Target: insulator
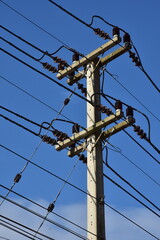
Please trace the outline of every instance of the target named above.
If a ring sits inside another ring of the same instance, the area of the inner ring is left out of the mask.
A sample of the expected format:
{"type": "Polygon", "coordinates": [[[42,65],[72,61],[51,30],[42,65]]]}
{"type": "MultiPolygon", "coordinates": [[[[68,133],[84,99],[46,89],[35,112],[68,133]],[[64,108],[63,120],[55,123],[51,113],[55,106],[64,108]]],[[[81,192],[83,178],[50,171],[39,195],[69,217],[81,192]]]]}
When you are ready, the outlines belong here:
{"type": "Polygon", "coordinates": [[[140,130],[140,126],[136,125],[134,125],[134,131],[137,132],[140,130]]]}
{"type": "Polygon", "coordinates": [[[42,141],[47,143],[48,144],[52,145],[53,147],[56,143],[57,145],[57,141],[54,139],[46,135],[42,136],[42,141]]]}
{"type": "Polygon", "coordinates": [[[69,97],[68,99],[67,97],[64,101],[64,105],[67,105],[70,101],[69,97]]]}
{"type": "Polygon", "coordinates": [[[98,28],[97,28],[95,29],[94,30],[95,34],[100,36],[101,37],[105,39],[108,39],[109,37],[108,33],[106,33],[98,28]]]}
{"type": "Polygon", "coordinates": [[[72,62],[80,60],[79,59],[79,53],[78,52],[74,52],[73,56],[72,57],[72,62]]]}
{"type": "Polygon", "coordinates": [[[82,88],[81,91],[82,93],[86,93],[87,92],[86,88],[82,88]]]}
{"type": "Polygon", "coordinates": [[[64,70],[64,65],[60,63],[58,65],[58,72],[60,70],[64,70]]]}
{"type": "Polygon", "coordinates": [[[77,83],[78,89],[82,89],[83,88],[83,84],[78,83],[78,85],[77,83]]]}
{"type": "Polygon", "coordinates": [[[116,26],[115,26],[112,31],[113,38],[116,34],[119,38],[120,32],[120,31],[118,27],[116,26]]]}
{"type": "Polygon", "coordinates": [[[113,114],[112,110],[108,108],[107,109],[106,114],[109,116],[113,114]]]}
{"type": "Polygon", "coordinates": [[[46,62],[41,64],[43,65],[43,67],[49,71],[52,71],[50,72],[54,73],[58,72],[56,68],[55,67],[51,65],[46,62]]]}
{"type": "Polygon", "coordinates": [[[118,99],[115,103],[115,109],[118,110],[118,109],[122,110],[122,102],[119,100],[118,99]]]}
{"type": "Polygon", "coordinates": [[[85,154],[80,154],[79,156],[79,160],[82,161],[84,162],[82,163],[87,163],[87,158],[83,155],[85,154]]]}
{"type": "Polygon", "coordinates": [[[133,108],[130,106],[128,106],[126,110],[126,115],[127,117],[132,116],[133,118],[133,108]]]}
{"type": "Polygon", "coordinates": [[[75,123],[72,127],[72,131],[73,135],[74,133],[78,133],[80,128],[78,123],[75,123]]]}
{"type": "Polygon", "coordinates": [[[144,131],[140,136],[141,139],[145,139],[147,135],[144,131]]]}
{"type": "Polygon", "coordinates": [[[52,212],[55,206],[52,202],[51,205],[50,203],[47,209],[48,212],[52,212]]]}
{"type": "Polygon", "coordinates": [[[95,34],[100,35],[98,34],[102,31],[98,28],[97,28],[95,29],[94,30],[95,34]]]}
{"type": "Polygon", "coordinates": [[[56,137],[60,137],[62,134],[62,132],[57,130],[58,131],[54,134],[56,137]]]}
{"type": "Polygon", "coordinates": [[[135,53],[131,51],[129,51],[129,57],[131,58],[135,57],[135,53]]]}
{"type": "Polygon", "coordinates": [[[56,135],[59,131],[56,129],[55,128],[52,132],[54,136],[55,135],[56,137],[56,135]]]}
{"type": "Polygon", "coordinates": [[[108,109],[108,107],[107,109],[104,105],[101,109],[102,114],[103,113],[107,113],[108,109]]]}
{"type": "Polygon", "coordinates": [[[68,139],[70,137],[65,133],[63,133],[63,140],[68,139]]]}
{"type": "Polygon", "coordinates": [[[123,42],[126,43],[126,42],[130,43],[131,39],[130,40],[130,35],[127,33],[125,33],[123,37],[123,42]]]}
{"type": "Polygon", "coordinates": [[[141,126],[135,125],[134,126],[134,131],[138,133],[136,134],[139,135],[141,139],[147,138],[146,137],[146,133],[139,127],[141,126]]]}
{"type": "Polygon", "coordinates": [[[21,178],[22,175],[18,173],[15,177],[14,180],[15,183],[18,183],[21,178]]]}

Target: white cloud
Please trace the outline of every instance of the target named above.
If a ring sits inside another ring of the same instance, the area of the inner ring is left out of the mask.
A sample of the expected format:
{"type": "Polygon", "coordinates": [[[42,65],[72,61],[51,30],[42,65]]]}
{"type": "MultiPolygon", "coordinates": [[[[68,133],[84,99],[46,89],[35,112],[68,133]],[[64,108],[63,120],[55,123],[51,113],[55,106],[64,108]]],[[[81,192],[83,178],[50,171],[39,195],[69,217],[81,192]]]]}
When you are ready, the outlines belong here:
{"type": "MultiPolygon", "coordinates": [[[[128,221],[111,210],[107,208],[106,211],[106,224],[107,240],[138,240],[142,239],[149,240],[155,239],[154,238],[141,230],[128,221]]],[[[147,210],[140,208],[128,208],[119,210],[134,221],[155,235],[160,237],[160,230],[159,219],[147,210]]],[[[1,214],[13,219],[34,229],[37,229],[42,220],[27,212],[5,201],[1,210],[1,214]]],[[[55,212],[67,218],[81,226],[86,228],[86,205],[82,203],[83,204],[65,205],[55,207],[55,212]]],[[[71,240],[80,239],[75,236],[57,227],[50,223],[46,222],[43,226],[40,231],[41,232],[48,235],[57,240],[63,239],[67,240],[71,240]]],[[[1,226],[0,227],[0,235],[4,237],[16,240],[24,240],[28,238],[26,238],[7,229],[1,226]]],[[[50,213],[49,218],[85,236],[85,232],[70,224],[56,216],[50,213]]],[[[33,210],[45,215],[45,212],[38,207],[30,203],[26,203],[26,201],[14,199],[14,200],[27,207],[33,210]]],[[[37,202],[48,207],[48,203],[42,200],[40,200],[37,202]]]]}

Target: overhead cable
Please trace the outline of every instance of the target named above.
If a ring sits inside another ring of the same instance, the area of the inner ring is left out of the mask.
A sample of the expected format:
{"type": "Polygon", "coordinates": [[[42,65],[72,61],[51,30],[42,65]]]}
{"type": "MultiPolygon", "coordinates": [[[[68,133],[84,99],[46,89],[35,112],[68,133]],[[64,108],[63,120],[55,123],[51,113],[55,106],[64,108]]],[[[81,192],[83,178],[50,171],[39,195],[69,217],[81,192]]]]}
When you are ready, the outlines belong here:
{"type": "MultiPolygon", "coordinates": [[[[26,229],[34,233],[37,232],[35,230],[31,228],[26,226],[27,225],[22,224],[19,222],[15,221],[12,219],[5,216],[1,215],[2,218],[6,220],[7,221],[3,221],[6,223],[7,223],[7,224],[11,222],[12,224],[16,224],[15,225],[11,225],[11,226],[16,227],[16,225],[17,225],[26,229]]],[[[55,240],[55,239],[44,234],[39,232],[38,235],[39,235],[46,238],[51,240],[55,240]]],[[[28,233],[30,232],[25,232],[28,233]]],[[[33,234],[32,235],[33,237],[33,234]]]]}
{"type": "MultiPolygon", "coordinates": [[[[85,240],[89,240],[87,238],[76,232],[66,227],[61,224],[59,224],[59,223],[48,218],[46,218],[46,221],[66,231],[74,235],[75,236],[85,240]]],[[[0,195],[1,198],[5,198],[5,200],[23,209],[28,212],[29,212],[34,215],[42,219],[44,219],[44,216],[42,214],[38,213],[37,212],[30,209],[12,200],[8,198],[6,198],[2,195],[0,195]]]]}
{"type": "MultiPolygon", "coordinates": [[[[55,216],[60,218],[68,223],[69,223],[82,230],[86,232],[88,232],[94,236],[96,236],[95,234],[91,232],[79,225],[72,221],[67,218],[63,217],[62,215],[58,214],[54,211],[52,211],[51,214],[55,215],[55,216]]],[[[16,192],[12,190],[10,191],[17,196],[19,196],[19,197],[24,199],[33,204],[45,210],[47,210],[47,208],[36,202],[28,198],[23,195],[16,192]]],[[[0,187],[4,188],[4,189],[8,190],[10,189],[5,186],[1,184],[0,183],[0,187]]]]}
{"type": "Polygon", "coordinates": [[[160,215],[154,211],[144,203],[128,191],[119,184],[112,179],[110,177],[103,173],[103,176],[106,178],[115,185],[126,193],[138,202],[143,206],[153,213],[154,214],[159,217],[160,217],[160,215]]]}
{"type": "Polygon", "coordinates": [[[69,88],[58,82],[52,78],[40,71],[27,63],[17,57],[13,55],[7,51],[1,48],[0,49],[2,51],[13,58],[25,65],[38,73],[43,76],[47,78],[56,84],[65,89],[69,91],[75,95],[79,97],[85,101],[89,102],[92,106],[93,105],[91,101],[90,101],[86,98],[85,98],[69,88]]]}

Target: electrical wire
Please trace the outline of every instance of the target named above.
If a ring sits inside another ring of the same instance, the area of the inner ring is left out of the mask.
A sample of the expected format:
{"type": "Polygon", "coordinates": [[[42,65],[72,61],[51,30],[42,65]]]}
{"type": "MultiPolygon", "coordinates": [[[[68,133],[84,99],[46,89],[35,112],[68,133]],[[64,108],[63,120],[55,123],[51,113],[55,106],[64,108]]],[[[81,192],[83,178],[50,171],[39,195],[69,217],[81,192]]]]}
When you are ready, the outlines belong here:
{"type": "Polygon", "coordinates": [[[7,117],[1,114],[0,113],[0,117],[1,117],[10,122],[18,126],[31,133],[36,136],[39,136],[39,133],[37,133],[22,125],[7,117]]]}
{"type": "MultiPolygon", "coordinates": [[[[17,85],[13,83],[7,79],[2,76],[0,76],[0,78],[7,82],[8,83],[24,93],[34,99],[38,102],[50,109],[55,112],[58,113],[58,111],[46,103],[39,99],[34,96],[28,92],[21,88],[17,85]]],[[[66,119],[70,121],[72,120],[70,119],[61,113],[60,115],[64,117],[66,119]]]]}
{"type": "MultiPolygon", "coordinates": [[[[8,224],[10,223],[9,222],[11,222],[14,224],[16,224],[16,225],[12,225],[10,226],[17,227],[15,226],[17,225],[35,233],[36,231],[34,229],[30,228],[25,225],[21,224],[20,222],[14,221],[14,220],[7,217],[1,215],[2,218],[6,220],[8,220],[6,221],[2,221],[8,224]],[[7,221],[8,221],[9,221],[8,223],[7,221]]],[[[41,236],[51,240],[56,240],[54,239],[53,238],[48,236],[44,234],[39,232],[38,234],[41,236]]],[[[33,233],[32,236],[34,236],[33,233]]],[[[27,231],[26,233],[28,233],[27,231]]]]}
{"type": "Polygon", "coordinates": [[[64,8],[58,4],[51,0],[47,0],[50,2],[54,5],[56,6],[63,11],[69,15],[83,24],[89,28],[93,30],[94,30],[94,28],[79,18],[70,12],[68,11],[64,8]]]}
{"type": "MultiPolygon", "coordinates": [[[[79,56],[84,56],[83,54],[77,51],[69,46],[61,40],[54,35],[47,31],[39,25],[34,22],[15,9],[8,4],[7,5],[4,1],[0,0],[1,4],[2,3],[10,9],[26,20],[33,25],[48,35],[57,41],[62,44],[62,46],[58,48],[55,52],[50,54],[51,55],[56,54],[59,50],[63,48],[63,47],[72,52],[77,52],[77,53],[81,55],[79,56]]],[[[47,51],[46,53],[48,53],[47,51]]],[[[27,41],[26,42],[27,44],[27,41]]],[[[38,48],[37,49],[38,51],[38,48]]]]}
{"type": "MultiPolygon", "coordinates": [[[[159,86],[157,86],[149,75],[144,68],[139,54],[137,49],[134,44],[132,40],[131,39],[131,43],[137,55],[139,60],[140,60],[141,66],[138,66],[138,67],[145,75],[157,91],[160,93],[160,88],[157,87],[159,86]]],[[[105,19],[99,16],[95,15],[91,17],[93,18],[92,19],[90,24],[89,25],[90,27],[93,23],[93,19],[95,18],[99,18],[100,19],[108,25],[112,27],[116,27],[116,26],[110,23],[105,20],[103,20],[105,19]]],[[[118,27],[119,29],[120,30],[125,33],[128,33],[123,29],[118,27]]]]}
{"type": "MultiPolygon", "coordinates": [[[[145,148],[136,140],[124,129],[123,128],[123,132],[125,132],[137,145],[141,148],[151,157],[156,161],[154,162],[158,162],[156,163],[160,164],[160,160],[159,162],[158,159],[157,159],[145,148]]],[[[157,152],[157,148],[156,150],[154,145],[154,147],[151,145],[157,152]]],[[[104,98],[108,101],[106,97],[103,95],[104,98]]],[[[114,105],[110,102],[110,103],[112,106],[114,105]]],[[[115,122],[116,124],[116,121],[115,122]]]]}
{"type": "MultiPolygon", "coordinates": [[[[1,223],[5,221],[1,220],[0,221],[1,221],[0,225],[1,225],[6,228],[7,228],[15,232],[28,238],[29,239],[34,239],[31,237],[34,235],[28,232],[26,232],[26,231],[14,226],[14,228],[12,224],[7,224],[1,223]]],[[[35,239],[43,240],[43,239],[38,237],[35,239]]]]}
{"type": "MultiPolygon", "coordinates": [[[[121,216],[127,220],[131,223],[139,228],[143,231],[151,236],[156,239],[159,240],[159,238],[144,228],[132,220],[128,217],[123,214],[108,204],[106,202],[105,205],[121,216]]],[[[33,212],[33,211],[17,203],[12,200],[7,198],[6,200],[11,203],[30,212],[33,212]]],[[[56,225],[57,227],[57,223],[54,222],[54,221],[47,219],[45,219],[51,223],[56,225]]],[[[40,218],[41,216],[41,215],[39,216],[39,214],[35,213],[35,212],[32,214],[38,215],[40,218]]],[[[0,195],[0,197],[4,198],[4,196],[0,195]]],[[[84,239],[86,240],[86,238],[81,238],[84,239]]],[[[62,227],[63,229],[62,225],[59,227],[62,227]]],[[[65,230],[68,231],[68,230],[69,229],[65,230]]]]}
{"type": "Polygon", "coordinates": [[[147,177],[152,181],[159,187],[160,187],[160,183],[158,182],[147,173],[136,164],[124,154],[123,154],[121,150],[120,152],[118,148],[117,148],[112,144],[108,141],[106,142],[113,147],[117,153],[121,154],[122,156],[134,166],[138,169],[147,177]]]}
{"type": "Polygon", "coordinates": [[[153,213],[154,214],[159,217],[160,217],[160,215],[154,211],[149,207],[145,204],[132,194],[125,189],[120,185],[108,176],[107,175],[103,173],[103,176],[115,185],[126,193],[131,197],[141,204],[143,206],[153,213]]]}
{"type": "Polygon", "coordinates": [[[0,107],[0,108],[18,117],[24,120],[29,122],[30,123],[35,125],[46,130],[47,130],[49,129],[41,124],[36,123],[36,122],[21,115],[5,107],[1,106],[0,107]]]}
{"type": "MultiPolygon", "coordinates": [[[[78,237],[85,240],[90,240],[80,234],[66,227],[61,224],[57,223],[57,222],[52,220],[48,218],[46,218],[46,221],[66,231],[69,233],[70,233],[76,236],[77,237],[78,237]]],[[[12,200],[8,198],[6,198],[4,197],[6,196],[0,195],[1,198],[4,198],[6,199],[5,200],[23,209],[28,212],[29,212],[34,215],[42,219],[44,219],[44,216],[43,215],[32,210],[12,200]]]]}
{"type": "MultiPolygon", "coordinates": [[[[68,223],[69,223],[80,229],[93,235],[94,236],[98,236],[93,233],[84,228],[72,221],[66,218],[61,215],[58,214],[54,211],[53,211],[50,213],[60,218],[68,223]]],[[[29,202],[30,202],[35,205],[45,210],[47,210],[47,208],[36,202],[16,192],[12,190],[11,191],[12,193],[28,201],[29,202]]],[[[8,190],[10,189],[5,186],[1,184],[0,183],[0,187],[4,188],[4,189],[8,190]]]]}
{"type": "Polygon", "coordinates": [[[106,146],[105,145],[106,153],[106,161],[104,162],[107,167],[117,176],[129,186],[137,193],[142,197],[153,206],[159,211],[160,211],[160,208],[158,207],[150,200],[145,196],[138,190],[128,181],[125,179],[110,166],[108,162],[108,150],[106,146]]]}
{"type": "Polygon", "coordinates": [[[0,1],[2,3],[10,9],[16,13],[29,22],[41,30],[45,33],[53,38],[57,41],[62,44],[68,48],[71,48],[65,44],[65,43],[55,36],[47,31],[43,28],[28,18],[12,7],[8,4],[1,0],[0,1]]]}
{"type": "Polygon", "coordinates": [[[11,239],[0,236],[0,239],[7,240],[11,240],[11,239]]]}
{"type": "Polygon", "coordinates": [[[119,80],[118,82],[118,79],[106,69],[104,71],[108,73],[120,86],[134,98],[137,102],[151,114],[159,123],[160,121],[160,119],[147,108],[140,100],[127,89],[119,80]]]}
{"type": "Polygon", "coordinates": [[[85,101],[89,102],[92,106],[93,105],[91,101],[90,101],[86,98],[85,98],[72,90],[69,88],[58,82],[52,78],[40,71],[27,63],[13,55],[5,50],[1,48],[0,49],[2,51],[13,58],[25,65],[38,73],[43,76],[47,78],[53,82],[66,90],[67,90],[75,95],[79,97],[85,101]]]}
{"type": "MultiPolygon", "coordinates": [[[[49,132],[50,128],[53,123],[58,117],[61,113],[66,105],[64,102],[63,105],[59,112],[58,113],[55,119],[52,120],[48,129],[47,128],[46,136],[48,132],[49,132]]],[[[40,141],[35,149],[31,155],[29,159],[30,160],[31,160],[37,151],[41,144],[43,140],[42,138],[41,141],[40,141]]],[[[27,167],[29,163],[28,161],[24,166],[20,173],[18,174],[20,178],[19,177],[18,183],[21,178],[22,174],[25,170],[27,167]]],[[[10,190],[12,190],[14,186],[15,186],[17,182],[16,182],[14,178],[14,181],[10,188],[11,189],[7,192],[6,197],[10,194],[10,190]]],[[[2,205],[5,200],[5,197],[0,204],[1,207],[2,205]]],[[[69,98],[69,100],[72,95],[72,93],[71,93],[68,98],[69,98]]]]}
{"type": "MultiPolygon", "coordinates": [[[[56,197],[55,198],[51,203],[53,207],[53,210],[57,201],[60,196],[60,195],[62,192],[69,179],[71,175],[75,169],[75,168],[77,165],[79,161],[79,159],[77,160],[76,161],[67,177],[60,189],[56,197]]],[[[48,211],[45,216],[38,228],[34,236],[35,237],[43,225],[46,219],[50,213],[52,211],[48,211]]]]}
{"type": "MultiPolygon", "coordinates": [[[[138,227],[142,230],[144,231],[156,239],[160,240],[158,238],[148,231],[142,227],[138,224],[134,222],[134,221],[127,217],[123,214],[117,210],[113,208],[113,207],[106,203],[104,203],[105,205],[114,211],[118,214],[120,215],[129,221],[133,224],[138,227]]],[[[76,187],[68,182],[66,183],[77,189],[85,194],[90,196],[94,198],[93,196],[81,189],[76,187]]],[[[0,146],[9,151],[24,159],[25,160],[26,160],[25,158],[16,153],[11,150],[10,150],[2,145],[0,145],[0,146]]],[[[48,173],[59,179],[62,181],[64,181],[63,179],[55,175],[47,170],[44,171],[50,172],[48,173]]],[[[33,163],[30,161],[28,161],[32,164],[36,166],[37,164],[33,163]]],[[[45,169],[41,167],[40,167],[40,168],[45,169]]],[[[40,166],[37,166],[38,167],[40,166]]]]}

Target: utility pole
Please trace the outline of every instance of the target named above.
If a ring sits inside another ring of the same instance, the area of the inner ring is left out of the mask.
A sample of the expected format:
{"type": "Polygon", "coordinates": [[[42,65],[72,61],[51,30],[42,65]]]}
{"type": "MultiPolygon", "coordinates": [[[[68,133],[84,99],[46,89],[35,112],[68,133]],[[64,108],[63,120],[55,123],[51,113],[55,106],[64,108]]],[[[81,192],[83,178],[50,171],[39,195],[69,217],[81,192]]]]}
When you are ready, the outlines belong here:
{"type": "MultiPolygon", "coordinates": [[[[105,240],[105,225],[104,202],[104,198],[103,175],[103,171],[102,148],[102,142],[99,138],[102,130],[97,131],[87,139],[87,150],[88,148],[87,155],[87,190],[89,194],[87,197],[87,221],[88,239],[93,240],[102,239],[100,240],[105,240]],[[90,233],[96,234],[94,235],[90,233]]],[[[100,95],[95,93],[100,93],[100,75],[98,63],[99,59],[97,57],[93,62],[87,65],[87,99],[93,102],[93,106],[87,101],[87,128],[94,125],[101,120],[101,113],[97,110],[95,106],[100,106],[100,95]]]]}
{"type": "Polygon", "coordinates": [[[100,95],[96,93],[100,93],[100,68],[118,57],[126,52],[131,49],[130,44],[125,44],[113,52],[104,57],[100,59],[97,57],[101,54],[104,53],[121,42],[121,38],[115,34],[112,39],[100,47],[84,57],[74,63],[63,70],[60,70],[57,75],[57,79],[61,79],[72,74],[72,77],[68,79],[67,84],[72,85],[80,80],[85,75],[85,71],[81,71],[76,74],[73,73],[81,67],[87,66],[86,71],[87,99],[89,100],[87,103],[87,128],[78,133],[76,133],[67,139],[59,142],[55,147],[56,150],[59,151],[67,147],[72,146],[78,141],[84,139],[83,143],[76,146],[69,151],[67,156],[72,157],[83,152],[85,148],[87,151],[87,193],[88,191],[87,200],[87,230],[88,232],[87,239],[92,240],[105,240],[105,220],[104,197],[103,169],[102,148],[102,141],[108,137],[115,134],[133,124],[135,120],[133,117],[128,118],[105,131],[102,131],[102,128],[107,126],[124,117],[123,113],[121,109],[116,110],[115,114],[112,114],[105,119],[101,120],[101,113],[96,106],[100,106],[100,95]]]}

